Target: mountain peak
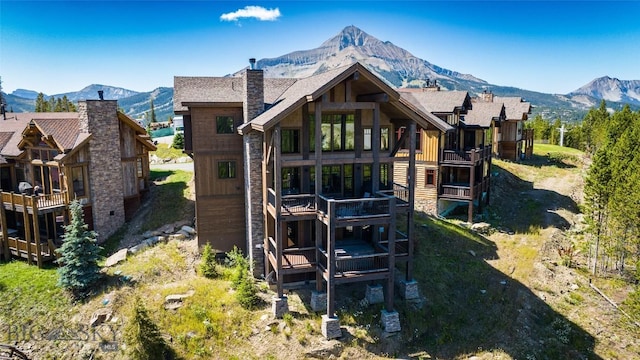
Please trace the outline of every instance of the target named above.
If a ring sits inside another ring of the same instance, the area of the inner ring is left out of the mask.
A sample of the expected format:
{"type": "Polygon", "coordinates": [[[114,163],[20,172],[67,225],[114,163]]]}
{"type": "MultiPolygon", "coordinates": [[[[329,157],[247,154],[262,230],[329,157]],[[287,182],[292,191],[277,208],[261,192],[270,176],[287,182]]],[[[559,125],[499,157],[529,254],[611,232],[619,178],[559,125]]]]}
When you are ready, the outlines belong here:
{"type": "Polygon", "coordinates": [[[355,47],[359,47],[367,45],[375,45],[375,43],[382,43],[378,39],[370,35],[354,25],[350,25],[345,28],[335,36],[324,42],[321,46],[321,48],[332,48],[336,51],[342,50],[351,46],[355,47]]]}

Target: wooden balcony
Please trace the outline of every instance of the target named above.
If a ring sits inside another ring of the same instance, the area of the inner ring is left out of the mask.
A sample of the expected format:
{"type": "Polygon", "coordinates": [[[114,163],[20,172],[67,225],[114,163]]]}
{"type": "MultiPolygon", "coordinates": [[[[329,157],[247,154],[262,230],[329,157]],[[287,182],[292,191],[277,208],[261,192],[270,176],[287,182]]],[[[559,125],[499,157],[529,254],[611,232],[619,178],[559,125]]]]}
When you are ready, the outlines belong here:
{"type": "MultiPolygon", "coordinates": [[[[362,245],[358,247],[348,246],[341,246],[337,244],[334,257],[335,261],[334,268],[335,268],[334,283],[338,284],[351,282],[381,279],[389,276],[390,269],[389,252],[381,252],[370,245],[362,245]]],[[[327,281],[329,281],[328,260],[328,252],[324,249],[319,249],[317,266],[323,277],[327,281]]]]}
{"type": "MultiPolygon", "coordinates": [[[[316,272],[316,252],[318,250],[314,247],[306,247],[304,248],[288,248],[282,250],[281,264],[281,268],[280,272],[283,274],[289,274],[309,272],[316,272]]],[[[278,269],[277,252],[277,245],[275,241],[272,237],[269,237],[267,244],[267,254],[269,262],[274,269],[278,269]]]]}
{"type": "Polygon", "coordinates": [[[453,199],[456,200],[471,200],[476,197],[479,191],[486,192],[488,189],[490,184],[488,179],[484,179],[483,181],[474,185],[473,188],[467,184],[444,184],[440,185],[439,198],[453,199]]]}
{"type": "Polygon", "coordinates": [[[1,192],[2,204],[5,208],[7,210],[19,212],[26,212],[30,214],[34,214],[34,208],[37,214],[47,213],[61,208],[66,207],[66,192],[58,192],[50,194],[32,195],[16,194],[12,192],[1,192]]]}
{"type": "Polygon", "coordinates": [[[34,241],[29,242],[18,237],[8,236],[6,242],[0,230],[0,252],[5,256],[4,252],[7,251],[9,255],[29,260],[29,263],[34,262],[38,264],[38,266],[42,266],[43,262],[50,261],[59,257],[55,251],[57,248],[52,239],[43,240],[41,239],[39,244],[34,241]]]}
{"type": "MultiPolygon", "coordinates": [[[[280,196],[281,216],[286,217],[296,217],[297,220],[313,219],[319,216],[326,216],[329,208],[329,203],[335,203],[335,218],[341,219],[389,216],[391,212],[390,207],[391,200],[395,199],[395,212],[404,212],[408,211],[409,205],[409,189],[403,185],[393,184],[392,190],[384,190],[380,191],[372,197],[368,197],[351,199],[333,199],[319,195],[320,201],[316,205],[316,198],[315,194],[306,194],[284,195],[280,196]]],[[[269,188],[267,197],[268,205],[268,209],[271,214],[275,216],[276,193],[273,189],[269,188]]]]}
{"type": "Polygon", "coordinates": [[[484,147],[472,149],[467,151],[453,150],[448,149],[442,150],[440,156],[441,164],[462,165],[474,165],[482,161],[488,161],[491,156],[491,146],[484,146],[484,147]]]}

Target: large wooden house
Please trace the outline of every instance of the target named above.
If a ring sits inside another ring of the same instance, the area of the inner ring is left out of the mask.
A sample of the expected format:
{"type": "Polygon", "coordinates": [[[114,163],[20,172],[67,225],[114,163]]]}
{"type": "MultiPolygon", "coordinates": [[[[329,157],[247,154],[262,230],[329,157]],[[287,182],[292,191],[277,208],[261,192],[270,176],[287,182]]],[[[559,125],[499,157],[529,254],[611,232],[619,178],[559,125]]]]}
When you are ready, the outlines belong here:
{"type": "MultiPolygon", "coordinates": [[[[504,119],[504,109],[502,104],[488,105],[482,104],[476,105],[466,91],[443,91],[435,83],[425,88],[419,89],[400,89],[401,96],[417,106],[425,112],[429,112],[455,129],[445,133],[439,133],[419,128],[417,135],[418,141],[416,154],[416,209],[432,215],[446,214],[460,205],[467,206],[467,220],[472,223],[474,210],[489,202],[490,192],[490,174],[492,134],[504,119]]],[[[396,168],[396,178],[402,178],[406,169],[396,168]]]]}
{"type": "Polygon", "coordinates": [[[312,307],[327,308],[323,319],[323,333],[328,337],[339,336],[339,323],[335,315],[335,286],[358,281],[380,281],[385,285],[383,323],[390,332],[399,329],[397,314],[393,309],[394,287],[398,284],[404,296],[417,290],[412,274],[413,254],[413,216],[416,178],[410,176],[394,181],[394,170],[399,164],[414,171],[417,127],[438,135],[453,129],[450,125],[416,106],[361,65],[357,63],[303,79],[265,79],[262,70],[247,69],[241,77],[175,77],[174,111],[183,116],[185,128],[185,148],[194,158],[196,193],[196,221],[200,244],[209,243],[219,251],[228,251],[234,246],[244,249],[251,258],[256,276],[265,276],[275,283],[278,295],[274,302],[274,312],[278,317],[287,309],[283,289],[288,284],[315,280],[316,290],[313,294],[312,307]],[[394,268],[401,263],[405,272],[402,283],[394,283],[394,268]],[[395,156],[405,150],[409,156],[395,156]]]}
{"type": "Polygon", "coordinates": [[[514,161],[528,159],[532,156],[534,135],[533,129],[525,129],[524,122],[528,120],[528,116],[531,112],[532,107],[530,103],[525,101],[520,97],[504,97],[496,96],[491,92],[484,91],[478,98],[479,101],[498,103],[504,104],[505,110],[505,119],[493,134],[493,153],[497,158],[514,161]]]}
{"type": "Polygon", "coordinates": [[[83,205],[84,219],[90,228],[98,232],[100,242],[108,237],[133,215],[140,205],[141,197],[149,188],[149,168],[148,151],[156,150],[145,130],[133,120],[117,110],[117,101],[89,100],[78,102],[78,112],[68,113],[4,113],[0,118],[0,253],[5,260],[13,256],[24,258],[41,266],[46,261],[55,258],[55,250],[60,244],[64,226],[69,221],[68,204],[76,198],[83,205]]]}

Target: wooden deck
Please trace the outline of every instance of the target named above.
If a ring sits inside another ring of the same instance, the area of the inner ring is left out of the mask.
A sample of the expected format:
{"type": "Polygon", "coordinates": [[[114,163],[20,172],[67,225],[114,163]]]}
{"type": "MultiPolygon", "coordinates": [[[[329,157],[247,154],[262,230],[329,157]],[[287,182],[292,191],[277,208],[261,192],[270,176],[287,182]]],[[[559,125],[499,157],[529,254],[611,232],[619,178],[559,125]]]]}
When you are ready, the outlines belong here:
{"type": "Polygon", "coordinates": [[[6,243],[1,233],[0,234],[0,254],[6,258],[8,256],[4,253],[8,248],[8,255],[25,259],[30,263],[35,263],[42,267],[42,262],[45,262],[57,259],[58,256],[55,251],[57,248],[52,240],[41,240],[39,244],[35,242],[28,242],[25,240],[15,237],[8,236],[6,243]],[[37,255],[39,251],[40,256],[37,255]]]}
{"type": "MultiPolygon", "coordinates": [[[[360,279],[365,276],[379,274],[387,274],[389,270],[389,262],[388,241],[383,241],[375,248],[373,244],[357,241],[344,241],[336,245],[336,278],[338,282],[348,282],[352,279],[360,279]]],[[[326,277],[327,261],[327,255],[326,250],[312,247],[304,248],[287,248],[282,251],[281,264],[281,273],[284,275],[300,273],[309,273],[319,271],[326,277]],[[315,257],[320,257],[319,263],[315,257]]],[[[396,241],[396,258],[403,258],[408,256],[408,240],[404,234],[398,234],[405,237],[396,241]]],[[[269,238],[268,259],[273,268],[278,269],[275,240],[269,238]]]]}
{"type": "Polygon", "coordinates": [[[62,192],[49,194],[34,195],[16,194],[12,192],[2,192],[1,194],[2,204],[6,210],[14,211],[24,213],[34,214],[34,209],[39,214],[50,212],[67,206],[66,197],[66,192],[62,192]]]}
{"type": "MultiPolygon", "coordinates": [[[[296,217],[297,220],[309,220],[326,215],[328,208],[327,202],[332,201],[336,202],[336,211],[335,218],[342,219],[364,217],[372,217],[389,215],[391,212],[389,207],[391,198],[395,198],[396,213],[408,212],[409,206],[409,189],[404,185],[394,184],[392,190],[381,190],[374,196],[352,199],[330,199],[320,195],[320,202],[316,204],[316,198],[315,194],[282,195],[279,200],[280,204],[280,215],[285,218],[290,217],[296,217]]],[[[271,187],[268,191],[268,209],[275,217],[276,197],[275,192],[271,187]]]]}
{"type": "Polygon", "coordinates": [[[442,164],[461,165],[473,165],[486,160],[490,159],[491,155],[491,146],[484,146],[484,147],[472,149],[467,151],[453,150],[449,149],[441,150],[440,160],[442,164]]]}

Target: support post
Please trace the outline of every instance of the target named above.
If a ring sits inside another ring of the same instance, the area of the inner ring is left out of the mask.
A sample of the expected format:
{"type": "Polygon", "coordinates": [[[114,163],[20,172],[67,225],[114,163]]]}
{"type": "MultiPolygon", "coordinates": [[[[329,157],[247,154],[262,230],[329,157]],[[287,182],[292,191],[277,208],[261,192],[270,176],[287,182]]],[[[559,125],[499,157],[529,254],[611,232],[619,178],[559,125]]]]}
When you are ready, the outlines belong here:
{"type": "Polygon", "coordinates": [[[24,230],[26,246],[28,264],[32,264],[31,247],[30,245],[31,241],[31,228],[27,206],[28,208],[27,202],[27,198],[23,193],[21,196],[21,200],[23,208],[23,216],[24,230]]]}
{"type": "MultiPolygon", "coordinates": [[[[7,261],[10,260],[10,252],[8,238],[8,231],[7,227],[8,227],[5,210],[3,202],[0,196],[0,224],[2,240],[2,244],[0,246],[2,246],[4,259],[7,261]]],[[[13,197],[13,194],[10,195],[13,197]]]]}
{"type": "Polygon", "coordinates": [[[406,266],[406,280],[408,281],[413,278],[413,257],[414,253],[413,222],[415,203],[416,172],[416,135],[417,131],[415,122],[411,122],[410,127],[410,141],[409,172],[410,176],[408,180],[408,197],[409,205],[408,203],[407,222],[408,254],[408,258],[406,266]]]}

